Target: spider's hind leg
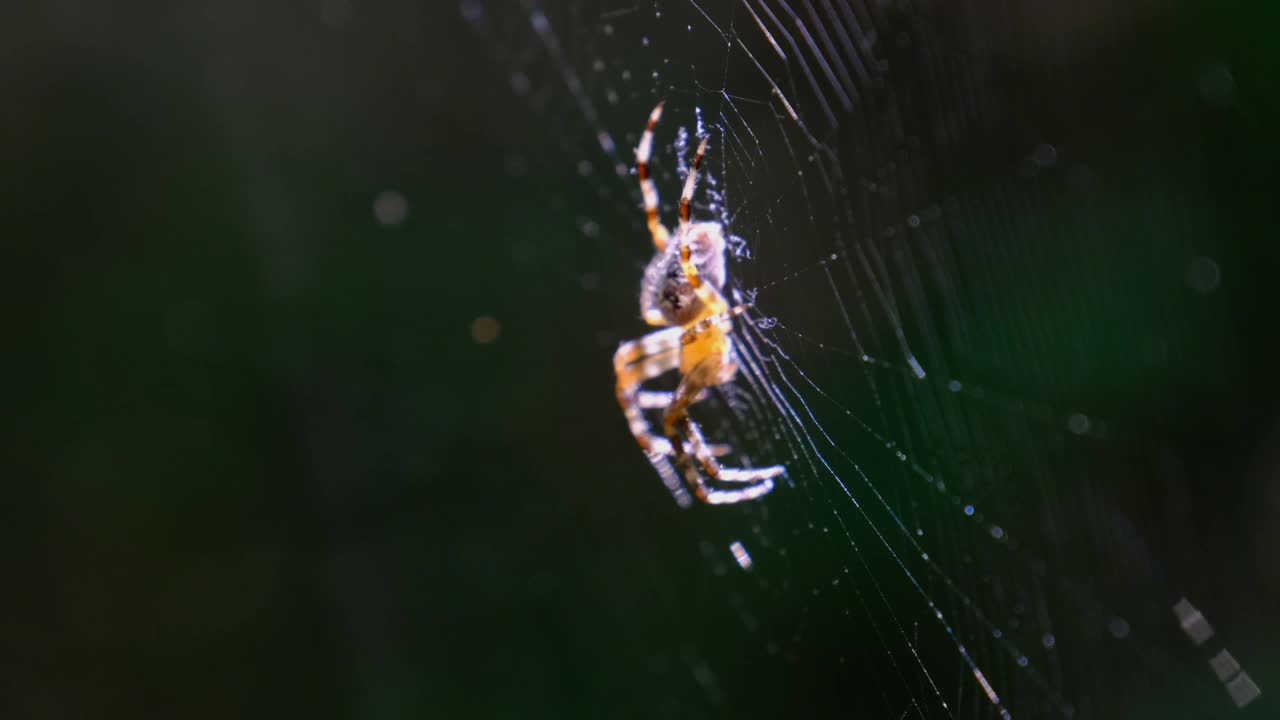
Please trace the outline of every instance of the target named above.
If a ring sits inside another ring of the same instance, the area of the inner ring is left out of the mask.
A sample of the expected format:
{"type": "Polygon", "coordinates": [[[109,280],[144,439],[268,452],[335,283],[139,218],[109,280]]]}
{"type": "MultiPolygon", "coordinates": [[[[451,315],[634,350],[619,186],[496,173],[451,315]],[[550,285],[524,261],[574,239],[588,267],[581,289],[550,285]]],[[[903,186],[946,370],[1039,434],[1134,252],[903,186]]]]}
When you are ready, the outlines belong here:
{"type": "MultiPolygon", "coordinates": [[[[665,409],[670,406],[675,394],[667,391],[651,391],[639,390],[634,396],[636,404],[643,410],[665,409]]],[[[718,443],[708,443],[704,445],[713,457],[722,457],[733,451],[729,445],[718,443]]],[[[653,438],[652,440],[662,440],[661,444],[667,454],[672,454],[670,445],[665,438],[653,438]]],[[[705,399],[706,391],[694,399],[695,403],[705,399]]]]}
{"type": "Polygon", "coordinates": [[[774,489],[772,479],[786,470],[781,466],[758,469],[722,468],[704,439],[699,426],[688,414],[688,407],[707,386],[702,376],[712,372],[712,367],[700,363],[698,371],[688,374],[682,379],[663,418],[664,433],[674,452],[676,466],[680,469],[689,488],[699,499],[710,504],[727,504],[759,498],[774,489]],[[735,488],[720,488],[711,483],[735,484],[735,488]],[[685,448],[685,443],[693,453],[692,458],[685,448]]]}
{"type": "Polygon", "coordinates": [[[640,390],[642,383],[679,367],[680,357],[680,342],[681,328],[677,326],[655,331],[639,339],[622,343],[615,352],[614,359],[617,398],[631,430],[642,450],[650,454],[666,455],[672,453],[665,438],[654,435],[644,415],[644,411],[652,400],[651,394],[640,390]]]}

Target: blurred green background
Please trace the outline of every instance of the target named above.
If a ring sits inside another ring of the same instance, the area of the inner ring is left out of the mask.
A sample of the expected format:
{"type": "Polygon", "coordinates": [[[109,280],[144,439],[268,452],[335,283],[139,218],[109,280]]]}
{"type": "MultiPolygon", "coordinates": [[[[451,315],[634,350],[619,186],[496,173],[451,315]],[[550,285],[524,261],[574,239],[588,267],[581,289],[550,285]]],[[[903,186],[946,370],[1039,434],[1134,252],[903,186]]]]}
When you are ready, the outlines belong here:
{"type": "MultiPolygon", "coordinates": [[[[490,42],[478,38],[452,3],[174,3],[144,10],[65,0],[5,9],[0,125],[6,223],[5,302],[9,565],[3,631],[11,657],[4,690],[14,717],[608,717],[857,715],[870,685],[841,671],[836,658],[877,640],[850,630],[812,630],[781,660],[724,603],[743,581],[717,572],[707,538],[732,538],[758,516],[678,511],[635,449],[614,405],[609,357],[617,341],[638,334],[633,295],[644,235],[608,231],[636,247],[634,263],[577,240],[572,220],[599,210],[575,162],[547,143],[548,122],[510,92],[490,42]]],[[[1280,677],[1276,623],[1277,403],[1274,277],[1275,61],[1270,18],[1244,4],[1165,10],[1084,52],[1095,59],[1046,71],[1035,39],[1080,26],[1063,17],[1018,16],[1047,33],[1003,50],[1016,114],[1072,140],[1105,178],[1089,191],[1099,234],[1136,243],[1116,252],[1126,272],[1185,259],[1147,255],[1157,235],[1191,227],[1179,243],[1218,262],[1222,291],[1161,322],[1179,331],[1164,373],[1130,376],[1119,366],[1134,345],[1100,319],[1098,346],[1118,359],[1113,377],[1060,390],[1138,425],[1100,453],[1117,476],[1139,465],[1113,493],[1143,529],[1169,591],[1198,590],[1224,634],[1242,643],[1256,680],[1280,677]],[[1126,224],[1148,172],[1209,190],[1167,228],[1126,224]],[[1148,72],[1165,64],[1192,73],[1205,56],[1230,68],[1234,108],[1224,111],[1148,72]],[[1188,479],[1177,491],[1192,512],[1169,514],[1170,490],[1143,459],[1168,447],[1188,479]],[[1124,122],[1105,113],[1144,91],[1124,122]],[[1187,143],[1188,157],[1160,157],[1171,141],[1187,143]]],[[[1133,715],[1121,709],[1123,678],[1097,679],[1095,717],[1228,716],[1235,712],[1170,617],[1145,616],[1166,686],[1133,687],[1133,715]]],[[[1053,241],[990,283],[999,304],[1024,302],[1042,334],[1070,346],[1079,316],[1033,300],[1039,283],[1018,268],[1062,268],[1053,241]]],[[[793,628],[841,613],[777,570],[766,601],[750,608],[760,624],[793,628]]],[[[795,545],[796,579],[835,553],[800,532],[807,517],[778,500],[774,540],[795,545]]],[[[943,166],[962,204],[983,207],[983,145],[943,166]]],[[[1045,378],[972,365],[970,377],[1019,397],[1045,388],[1045,378]]],[[[1123,304],[1129,275],[1103,278],[1086,266],[1061,273],[1123,304]]],[[[956,235],[981,244],[995,229],[956,226],[956,235]]],[[[998,347],[1017,323],[969,339],[998,347]]],[[[1017,210],[986,210],[992,223],[1017,223],[1017,210]]],[[[1034,216],[1070,223],[1049,204],[1034,216]]],[[[778,303],[806,303],[802,287],[778,303]]],[[[1120,572],[1098,559],[1086,571],[1120,572]]]]}

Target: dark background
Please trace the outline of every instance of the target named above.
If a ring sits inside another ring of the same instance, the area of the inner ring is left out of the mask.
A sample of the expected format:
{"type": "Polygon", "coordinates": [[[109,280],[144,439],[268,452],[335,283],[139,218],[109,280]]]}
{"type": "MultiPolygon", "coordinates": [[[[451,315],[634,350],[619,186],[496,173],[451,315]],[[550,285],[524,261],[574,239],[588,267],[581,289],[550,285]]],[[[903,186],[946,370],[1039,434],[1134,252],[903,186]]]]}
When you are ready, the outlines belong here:
{"type": "MultiPolygon", "coordinates": [[[[477,34],[451,3],[180,3],[143,11],[69,1],[5,10],[0,136],[4,165],[7,485],[4,700],[18,717],[235,716],[400,717],[896,715],[902,704],[844,663],[879,640],[844,615],[849,599],[818,597],[841,550],[805,529],[815,518],[780,489],[770,508],[678,510],[634,447],[613,403],[609,357],[617,341],[640,334],[632,290],[646,250],[635,224],[606,223],[606,236],[634,252],[581,243],[573,219],[599,212],[590,184],[550,138],[575,132],[510,91],[500,41],[477,34]],[[725,545],[763,522],[773,543],[795,551],[756,582],[726,571],[725,545]],[[408,219],[384,226],[373,215],[374,200],[390,189],[408,199],[408,219]],[[482,315],[499,321],[496,341],[474,341],[471,324],[482,315]]],[[[1088,157],[1100,179],[1088,192],[1097,234],[1126,248],[1115,275],[1071,268],[1073,287],[1142,298],[1166,291],[1140,281],[1144,270],[1184,260],[1152,252],[1174,228],[1182,249],[1215,257],[1224,281],[1208,305],[1189,295],[1157,310],[1174,343],[1163,373],[1127,374],[1127,326],[1098,318],[1097,348],[1117,371],[1083,380],[1063,363],[1023,374],[973,362],[964,376],[1023,398],[1074,399],[1130,428],[1088,455],[1044,454],[1050,473],[1095,472],[1111,509],[1133,530],[1115,556],[1059,559],[1074,578],[1126,576],[1142,565],[1145,581],[1113,595],[1144,633],[1131,652],[1091,646],[1097,665],[1074,663],[1086,717],[1260,717],[1277,686],[1277,394],[1274,71],[1269,19],[1241,4],[1149,10],[1152,17],[1090,42],[1089,20],[1012,10],[1022,31],[997,42],[1010,112],[1088,157]],[[1237,712],[1167,608],[1181,595],[1192,596],[1264,691],[1259,703],[1237,712]],[[1195,186],[1199,204],[1165,227],[1131,223],[1135,191],[1149,175],[1195,186]],[[1211,56],[1230,70],[1231,110],[1173,82],[1211,56]],[[1042,40],[1066,35],[1068,62],[1045,69],[1042,40]]],[[[963,153],[938,159],[944,189],[1007,173],[999,129],[963,153]]],[[[1025,331],[1073,344],[1072,324],[1047,300],[1027,311],[1038,327],[992,329],[991,344],[1025,331]]],[[[990,280],[1008,297],[1031,296],[1037,281],[1014,265],[990,280]]],[[[1001,685],[1036,709],[1040,691],[1016,673],[1001,685]]],[[[1035,526],[1038,507],[1012,488],[1006,501],[1035,526]]],[[[1032,247],[1028,264],[1052,266],[1061,243],[1032,247]]],[[[942,641],[946,680],[973,690],[942,641]]],[[[793,285],[779,315],[795,318],[807,297],[793,285]]],[[[956,715],[987,717],[989,706],[966,700],[956,715]]],[[[520,19],[524,12],[493,5],[492,16],[520,19]]],[[[627,117],[644,117],[646,98],[625,107],[627,117]]],[[[978,651],[985,666],[1006,661],[990,649],[978,651]]],[[[977,3],[970,18],[1007,10],[977,3]]]]}

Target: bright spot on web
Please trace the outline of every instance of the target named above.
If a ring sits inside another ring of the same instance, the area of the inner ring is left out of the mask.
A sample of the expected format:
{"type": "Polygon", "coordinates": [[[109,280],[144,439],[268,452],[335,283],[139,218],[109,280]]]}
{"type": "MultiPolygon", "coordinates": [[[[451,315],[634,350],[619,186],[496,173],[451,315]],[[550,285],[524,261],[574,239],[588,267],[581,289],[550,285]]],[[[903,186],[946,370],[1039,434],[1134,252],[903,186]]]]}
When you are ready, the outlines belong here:
{"type": "Polygon", "coordinates": [[[499,336],[501,328],[499,323],[495,318],[486,315],[475,318],[471,324],[470,329],[470,333],[474,342],[478,344],[488,344],[497,340],[499,336]]]}
{"type": "Polygon", "coordinates": [[[1218,287],[1221,277],[1218,266],[1214,260],[1208,257],[1201,256],[1192,259],[1187,265],[1186,274],[1186,281],[1189,287],[1201,294],[1208,294],[1218,287]]]}
{"type": "Polygon", "coordinates": [[[409,204],[407,198],[398,191],[388,190],[377,195],[373,204],[373,214],[378,223],[385,227],[393,227],[401,225],[407,219],[409,211],[409,204]]]}

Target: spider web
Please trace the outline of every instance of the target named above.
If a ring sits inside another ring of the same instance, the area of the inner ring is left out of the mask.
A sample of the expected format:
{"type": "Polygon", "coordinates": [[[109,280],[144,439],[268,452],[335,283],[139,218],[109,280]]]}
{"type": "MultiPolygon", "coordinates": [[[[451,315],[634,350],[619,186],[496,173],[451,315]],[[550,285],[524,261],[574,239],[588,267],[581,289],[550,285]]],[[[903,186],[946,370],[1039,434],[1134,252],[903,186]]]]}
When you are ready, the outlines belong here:
{"type": "MultiPolygon", "coordinates": [[[[742,374],[695,410],[711,439],[733,445],[732,464],[786,464],[789,475],[764,501],[698,513],[707,566],[743,631],[758,638],[759,655],[800,669],[813,685],[781,708],[836,705],[883,717],[1132,717],[1133,711],[1221,714],[1256,707],[1257,685],[1243,668],[1218,672],[1225,646],[1179,585],[1141,512],[1157,462],[1143,431],[1175,411],[1167,397],[1228,373],[1224,359],[1200,349],[1231,344],[1208,305],[1220,273],[1202,240],[1216,224],[1205,189],[1171,158],[1179,130],[1149,135],[1126,150],[1134,162],[1107,164],[1098,137],[1117,128],[1131,140],[1147,118],[1141,109],[1093,127],[1072,127],[1055,116],[1076,99],[1060,90],[1083,50],[1055,34],[1079,18],[1022,16],[993,6],[834,0],[769,0],[618,4],[522,2],[518,8],[467,0],[459,8],[507,73],[512,93],[534,110],[554,152],[513,157],[509,172],[557,166],[577,172],[592,209],[571,210],[591,267],[580,268],[585,289],[609,288],[620,306],[616,325],[601,334],[602,363],[616,342],[642,334],[631,295],[649,251],[632,154],[649,109],[666,100],[652,162],[668,226],[696,137],[711,136],[694,218],[720,220],[731,239],[727,295],[754,306],[736,333],[742,374]]],[[[757,708],[717,669],[730,662],[696,641],[682,651],[698,691],[712,708],[757,708]]],[[[1213,96],[1218,65],[1187,74],[1184,110],[1213,96]]],[[[1101,26],[1127,28],[1132,18],[1115,8],[1101,26]]]]}

